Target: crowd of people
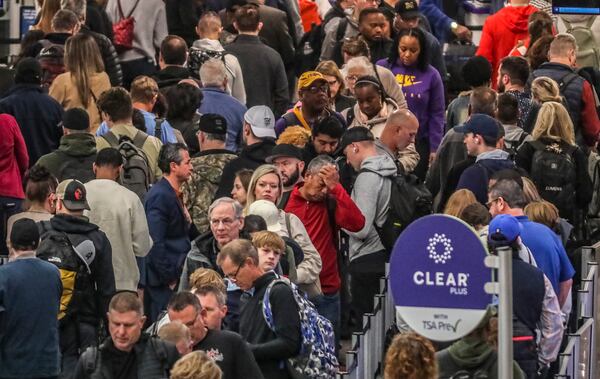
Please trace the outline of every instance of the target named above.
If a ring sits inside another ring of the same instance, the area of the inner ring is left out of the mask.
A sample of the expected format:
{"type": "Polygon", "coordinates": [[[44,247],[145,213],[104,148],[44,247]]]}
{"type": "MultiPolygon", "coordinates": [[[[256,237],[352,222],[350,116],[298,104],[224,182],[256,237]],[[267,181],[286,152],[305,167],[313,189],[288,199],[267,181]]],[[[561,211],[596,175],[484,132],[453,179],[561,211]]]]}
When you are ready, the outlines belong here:
{"type": "MultiPolygon", "coordinates": [[[[550,378],[570,323],[578,247],[598,240],[600,173],[596,148],[600,133],[600,49],[600,28],[595,16],[554,16],[546,0],[491,2],[480,35],[473,34],[473,3],[467,0],[447,4],[434,0],[206,0],[41,0],[36,25],[24,35],[8,83],[0,82],[0,253],[9,257],[0,267],[0,378],[118,378],[230,379],[329,378],[345,368],[342,348],[353,332],[362,329],[362,314],[370,314],[397,237],[411,221],[434,212],[462,219],[491,251],[506,245],[513,250],[514,378],[550,378]],[[457,60],[447,58],[458,45],[471,52],[457,60]]],[[[497,317],[492,304],[476,330],[450,345],[433,343],[411,331],[399,316],[390,332],[382,375],[386,379],[412,378],[497,377],[497,317]]]]}

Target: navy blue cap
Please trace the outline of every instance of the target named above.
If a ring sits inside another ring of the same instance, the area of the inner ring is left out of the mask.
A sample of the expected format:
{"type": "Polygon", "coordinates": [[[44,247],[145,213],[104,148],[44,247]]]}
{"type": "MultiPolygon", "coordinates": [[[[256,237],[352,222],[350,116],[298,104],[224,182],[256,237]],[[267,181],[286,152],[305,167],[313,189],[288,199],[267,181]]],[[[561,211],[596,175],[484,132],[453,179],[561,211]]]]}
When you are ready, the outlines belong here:
{"type": "Polygon", "coordinates": [[[498,141],[501,135],[500,129],[504,129],[503,128],[499,121],[485,114],[476,114],[478,113],[472,115],[464,124],[454,127],[455,132],[462,133],[471,133],[483,136],[492,141],[498,141]]]}

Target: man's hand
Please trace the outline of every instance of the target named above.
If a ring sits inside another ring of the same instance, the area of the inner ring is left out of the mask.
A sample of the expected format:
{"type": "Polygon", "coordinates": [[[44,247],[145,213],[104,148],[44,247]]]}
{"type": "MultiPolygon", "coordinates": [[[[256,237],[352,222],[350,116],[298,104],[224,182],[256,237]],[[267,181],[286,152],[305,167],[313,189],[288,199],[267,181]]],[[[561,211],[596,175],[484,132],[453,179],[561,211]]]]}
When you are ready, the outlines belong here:
{"type": "Polygon", "coordinates": [[[429,155],[429,165],[431,165],[434,161],[436,157],[436,152],[431,152],[429,155]]]}
{"type": "Polygon", "coordinates": [[[458,39],[465,41],[471,41],[472,39],[472,33],[468,28],[464,26],[459,24],[457,28],[453,30],[454,35],[455,34],[458,39]]]}
{"type": "Polygon", "coordinates": [[[339,179],[340,179],[338,170],[336,165],[328,165],[321,168],[319,172],[319,176],[324,182],[327,187],[330,191],[334,189],[339,183],[339,179]]]}

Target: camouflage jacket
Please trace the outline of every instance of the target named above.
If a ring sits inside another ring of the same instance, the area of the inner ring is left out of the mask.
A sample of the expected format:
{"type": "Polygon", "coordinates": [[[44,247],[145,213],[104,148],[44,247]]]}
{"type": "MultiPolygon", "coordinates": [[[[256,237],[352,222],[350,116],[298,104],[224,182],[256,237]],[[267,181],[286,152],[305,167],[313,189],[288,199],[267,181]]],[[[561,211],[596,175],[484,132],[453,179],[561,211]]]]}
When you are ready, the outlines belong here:
{"type": "Polygon", "coordinates": [[[236,156],[232,151],[224,150],[210,150],[197,154],[191,161],[193,168],[193,172],[188,182],[184,184],[183,189],[184,203],[189,212],[193,222],[200,233],[205,232],[209,230],[208,214],[208,209],[218,188],[221,178],[224,166],[236,156]]]}

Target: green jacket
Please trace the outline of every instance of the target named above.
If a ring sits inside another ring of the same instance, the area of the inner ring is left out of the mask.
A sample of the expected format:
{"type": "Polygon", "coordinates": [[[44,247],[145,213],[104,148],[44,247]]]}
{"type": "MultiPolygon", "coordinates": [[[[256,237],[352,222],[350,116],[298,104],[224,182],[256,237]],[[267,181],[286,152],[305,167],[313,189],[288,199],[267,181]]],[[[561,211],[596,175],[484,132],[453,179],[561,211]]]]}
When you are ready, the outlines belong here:
{"type": "Polygon", "coordinates": [[[95,178],[93,171],[92,165],[96,158],[97,153],[96,148],[96,139],[91,133],[76,133],[62,136],[60,140],[60,144],[57,150],[43,156],[38,160],[37,164],[45,167],[60,181],[67,179],[76,179],[84,183],[95,178]]]}
{"type": "MultiPolygon", "coordinates": [[[[439,378],[442,379],[450,378],[459,371],[464,370],[473,373],[480,370],[486,372],[489,379],[498,379],[498,369],[497,354],[487,342],[478,337],[471,336],[467,336],[454,343],[448,348],[436,353],[439,371],[439,378]]],[[[517,363],[513,360],[513,379],[525,379],[525,375],[519,367],[517,363]]]]}

